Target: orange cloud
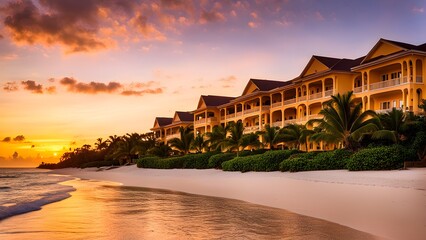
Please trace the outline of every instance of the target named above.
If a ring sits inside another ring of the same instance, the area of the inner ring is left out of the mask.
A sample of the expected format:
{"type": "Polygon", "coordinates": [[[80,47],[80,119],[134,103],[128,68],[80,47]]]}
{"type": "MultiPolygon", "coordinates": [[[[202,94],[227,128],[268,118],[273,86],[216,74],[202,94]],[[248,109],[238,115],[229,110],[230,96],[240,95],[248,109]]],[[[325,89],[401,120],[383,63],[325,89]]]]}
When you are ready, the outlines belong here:
{"type": "Polygon", "coordinates": [[[37,84],[35,81],[31,80],[26,80],[28,81],[22,81],[21,83],[24,87],[24,89],[33,92],[31,93],[42,94],[43,92],[43,86],[41,84],[37,84]]]}
{"type": "Polygon", "coordinates": [[[225,16],[221,13],[215,10],[209,11],[204,10],[201,12],[200,23],[203,24],[214,22],[221,22],[226,21],[226,20],[225,16]]]}
{"type": "Polygon", "coordinates": [[[66,77],[60,80],[60,84],[67,87],[67,91],[72,92],[89,94],[106,93],[111,93],[115,92],[121,88],[123,88],[121,84],[117,82],[109,82],[108,84],[97,82],[92,82],[88,83],[76,82],[78,81],[72,78],[66,77]]]}
{"type": "Polygon", "coordinates": [[[18,90],[19,89],[16,83],[17,82],[8,82],[4,84],[3,89],[4,90],[8,92],[13,92],[18,90]]]}
{"type": "Polygon", "coordinates": [[[121,93],[121,95],[128,96],[142,96],[146,94],[159,94],[163,93],[163,88],[157,88],[155,89],[147,89],[139,91],[130,90],[126,90],[121,93]]]}

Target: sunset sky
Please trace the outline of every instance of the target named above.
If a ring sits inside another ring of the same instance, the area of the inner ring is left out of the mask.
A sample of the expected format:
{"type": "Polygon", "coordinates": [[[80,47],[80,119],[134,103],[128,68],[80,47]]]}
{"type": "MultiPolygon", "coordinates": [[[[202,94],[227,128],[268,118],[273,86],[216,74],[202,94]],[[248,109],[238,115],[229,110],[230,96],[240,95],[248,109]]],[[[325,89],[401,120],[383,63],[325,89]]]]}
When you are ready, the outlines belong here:
{"type": "Polygon", "coordinates": [[[313,54],[335,57],[356,58],[366,54],[380,38],[419,44],[426,42],[426,1],[408,1],[386,0],[381,1],[303,0],[210,1],[172,0],[144,1],[94,0],[31,0],[15,1],[1,0],[0,8],[0,166],[35,166],[42,161],[55,162],[64,151],[86,143],[93,144],[96,138],[133,132],[143,133],[149,131],[156,116],[171,117],[176,110],[186,111],[195,110],[200,94],[239,96],[250,77],[285,81],[298,76],[313,54]]]}

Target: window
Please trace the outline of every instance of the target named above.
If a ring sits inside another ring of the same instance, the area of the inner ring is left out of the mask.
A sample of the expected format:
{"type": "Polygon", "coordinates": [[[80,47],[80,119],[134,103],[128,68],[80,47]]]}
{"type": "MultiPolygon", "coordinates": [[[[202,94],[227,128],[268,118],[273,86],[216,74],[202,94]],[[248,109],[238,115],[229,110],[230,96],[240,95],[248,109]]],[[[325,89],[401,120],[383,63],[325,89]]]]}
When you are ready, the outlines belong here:
{"type": "Polygon", "coordinates": [[[399,107],[402,108],[403,108],[403,100],[400,100],[399,103],[399,107]]]}
{"type": "Polygon", "coordinates": [[[382,76],[381,74],[381,80],[384,81],[388,80],[388,75],[387,74],[383,74],[382,76]]]}
{"type": "Polygon", "coordinates": [[[396,108],[397,108],[396,104],[397,104],[396,100],[393,101],[393,106],[391,107],[396,108]]]}
{"type": "Polygon", "coordinates": [[[402,77],[401,76],[401,72],[394,72],[392,73],[391,74],[391,79],[394,79],[402,77]]]}
{"type": "Polygon", "coordinates": [[[389,109],[390,109],[390,102],[383,102],[379,105],[382,105],[380,106],[382,110],[389,109]]]}

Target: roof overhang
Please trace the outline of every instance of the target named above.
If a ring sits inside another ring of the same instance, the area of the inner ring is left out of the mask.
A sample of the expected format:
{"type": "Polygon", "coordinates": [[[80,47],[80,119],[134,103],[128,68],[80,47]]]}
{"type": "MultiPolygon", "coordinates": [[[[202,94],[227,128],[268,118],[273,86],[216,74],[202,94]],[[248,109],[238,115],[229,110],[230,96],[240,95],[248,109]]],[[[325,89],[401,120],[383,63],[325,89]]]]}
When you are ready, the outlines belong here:
{"type": "Polygon", "coordinates": [[[376,65],[387,62],[388,61],[394,60],[401,57],[413,55],[415,54],[420,55],[426,56],[426,52],[415,50],[409,50],[401,52],[400,52],[383,57],[374,61],[359,65],[352,68],[351,67],[351,71],[357,71],[376,65]]]}

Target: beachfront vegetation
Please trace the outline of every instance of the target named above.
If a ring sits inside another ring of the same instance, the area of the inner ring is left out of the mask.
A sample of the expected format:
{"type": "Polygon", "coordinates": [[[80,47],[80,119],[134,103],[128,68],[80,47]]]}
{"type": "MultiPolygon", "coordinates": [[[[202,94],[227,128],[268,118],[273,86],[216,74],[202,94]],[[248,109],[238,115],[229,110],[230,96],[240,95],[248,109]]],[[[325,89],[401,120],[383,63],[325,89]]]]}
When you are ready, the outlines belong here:
{"type": "MultiPolygon", "coordinates": [[[[179,129],[180,138],[171,139],[167,144],[156,142],[153,133],[140,134],[134,133],[121,136],[111,136],[105,140],[98,138],[95,143],[93,148],[87,144],[68,152],[64,153],[57,164],[41,164],[40,168],[95,167],[129,164],[137,162],[138,167],[167,169],[176,168],[194,168],[198,169],[213,168],[222,168],[226,171],[304,171],[337,169],[364,170],[398,169],[403,167],[403,162],[409,160],[426,161],[426,120],[424,116],[415,116],[411,113],[395,109],[387,113],[377,115],[371,111],[361,112],[362,105],[353,101],[351,92],[346,94],[333,96],[331,100],[325,103],[319,114],[324,118],[308,121],[307,125],[289,124],[282,128],[265,125],[263,131],[254,133],[244,134],[244,126],[241,121],[228,123],[226,127],[220,126],[213,127],[212,131],[205,134],[194,134],[192,126],[179,129]],[[319,152],[302,152],[298,149],[307,150],[310,143],[316,143],[321,142],[337,149],[333,151],[319,152]],[[277,148],[295,149],[293,150],[273,150],[277,148]],[[263,144],[258,140],[261,135],[263,144]]],[[[424,99],[420,106],[426,106],[424,99]]]]}
{"type": "Polygon", "coordinates": [[[243,172],[252,171],[276,171],[279,169],[279,165],[282,161],[286,159],[296,152],[298,150],[277,150],[273,151],[268,151],[262,154],[253,155],[244,157],[237,157],[231,160],[222,163],[222,169],[226,171],[239,171],[243,172]]]}

